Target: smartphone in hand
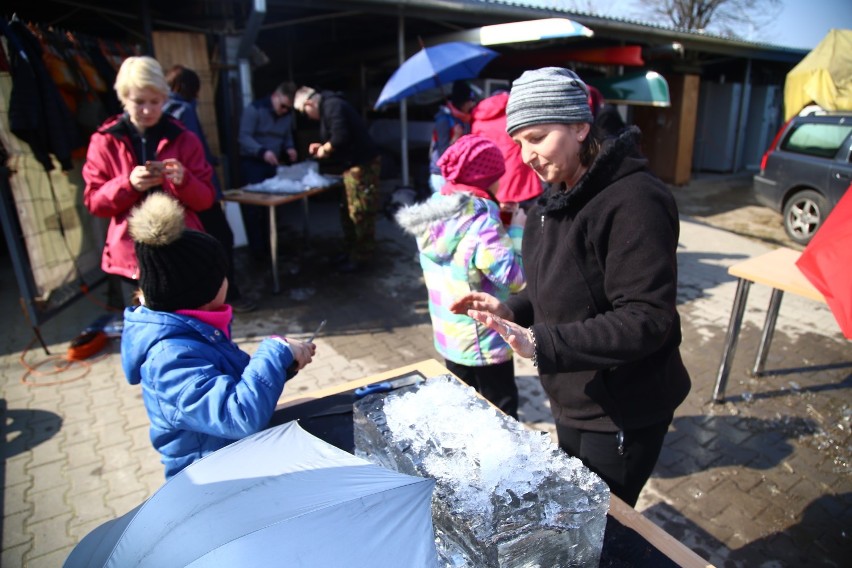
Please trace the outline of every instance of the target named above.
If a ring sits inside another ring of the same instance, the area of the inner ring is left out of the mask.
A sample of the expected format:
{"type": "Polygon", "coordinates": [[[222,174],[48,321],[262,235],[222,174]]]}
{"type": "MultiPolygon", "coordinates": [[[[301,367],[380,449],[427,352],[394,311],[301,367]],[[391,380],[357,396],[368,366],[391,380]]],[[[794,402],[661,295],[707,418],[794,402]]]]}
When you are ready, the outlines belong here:
{"type": "Polygon", "coordinates": [[[146,169],[152,174],[159,176],[163,174],[164,166],[163,161],[146,161],[145,164],[146,169]]]}

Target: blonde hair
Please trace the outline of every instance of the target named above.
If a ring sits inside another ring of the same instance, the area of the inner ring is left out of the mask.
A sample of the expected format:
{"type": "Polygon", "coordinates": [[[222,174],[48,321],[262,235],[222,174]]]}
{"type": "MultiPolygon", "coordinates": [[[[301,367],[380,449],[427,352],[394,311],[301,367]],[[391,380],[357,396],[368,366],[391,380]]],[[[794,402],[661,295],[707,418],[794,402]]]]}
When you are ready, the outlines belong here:
{"type": "Polygon", "coordinates": [[[170,89],[164,75],[162,67],[157,60],[149,56],[131,56],[124,60],[118,72],[114,87],[120,101],[124,104],[131,88],[141,89],[150,88],[160,92],[167,97],[170,93],[170,89]]]}
{"type": "Polygon", "coordinates": [[[305,102],[314,97],[320,95],[313,88],[304,86],[296,90],[293,100],[293,106],[297,112],[303,113],[304,111],[305,102]]]}

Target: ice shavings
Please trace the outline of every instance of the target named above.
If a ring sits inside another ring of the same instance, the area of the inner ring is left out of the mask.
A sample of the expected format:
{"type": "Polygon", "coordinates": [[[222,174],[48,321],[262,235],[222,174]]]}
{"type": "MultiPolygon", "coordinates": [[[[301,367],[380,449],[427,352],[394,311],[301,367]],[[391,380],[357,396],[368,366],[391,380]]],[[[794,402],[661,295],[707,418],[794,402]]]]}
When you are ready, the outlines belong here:
{"type": "Polygon", "coordinates": [[[337,182],[337,178],[323,175],[319,173],[317,161],[305,161],[288,166],[277,166],[276,175],[259,182],[245,185],[243,189],[250,191],[268,193],[281,193],[285,194],[305,192],[309,189],[329,186],[337,182]]]}

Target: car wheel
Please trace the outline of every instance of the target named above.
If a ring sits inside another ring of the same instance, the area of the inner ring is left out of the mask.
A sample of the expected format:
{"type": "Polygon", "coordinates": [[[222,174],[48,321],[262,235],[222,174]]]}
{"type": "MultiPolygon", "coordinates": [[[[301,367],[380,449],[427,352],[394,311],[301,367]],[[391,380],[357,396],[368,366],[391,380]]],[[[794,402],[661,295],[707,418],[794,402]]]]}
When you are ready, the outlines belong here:
{"type": "Polygon", "coordinates": [[[785,231],[790,238],[797,243],[807,245],[821,225],[825,217],[828,207],[825,198],[817,192],[812,190],[804,190],[793,195],[784,206],[783,214],[785,231]]]}

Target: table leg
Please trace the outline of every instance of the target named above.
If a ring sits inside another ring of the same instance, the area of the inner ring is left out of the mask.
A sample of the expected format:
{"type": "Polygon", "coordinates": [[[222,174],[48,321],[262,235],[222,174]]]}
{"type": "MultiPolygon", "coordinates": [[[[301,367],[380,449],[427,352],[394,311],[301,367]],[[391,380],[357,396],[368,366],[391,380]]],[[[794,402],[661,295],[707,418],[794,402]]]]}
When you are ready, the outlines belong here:
{"type": "Polygon", "coordinates": [[[307,247],[309,240],[309,200],[306,196],[302,201],[303,207],[303,245],[307,247]]]}
{"type": "Polygon", "coordinates": [[[722,402],[733,359],[736,349],[751,282],[740,277],[737,282],[737,287],[725,341],[725,345],[716,380],[713,396],[713,402],[722,402]]]}
{"type": "Polygon", "coordinates": [[[758,376],[762,373],[771,343],[784,291],[773,288],[764,324],[761,338],[752,374],[754,376],[758,376]]]}
{"type": "Polygon", "coordinates": [[[269,207],[270,241],[271,259],[273,282],[273,294],[278,294],[280,291],[278,261],[278,239],[276,213],[276,207],[273,205],[269,207]]]}
{"type": "Polygon", "coordinates": [[[299,249],[299,261],[300,267],[304,265],[305,254],[309,241],[309,199],[306,195],[302,200],[303,225],[302,238],[302,245],[299,249]]]}

